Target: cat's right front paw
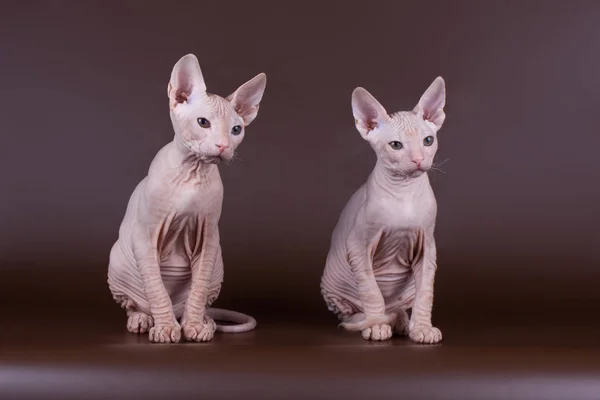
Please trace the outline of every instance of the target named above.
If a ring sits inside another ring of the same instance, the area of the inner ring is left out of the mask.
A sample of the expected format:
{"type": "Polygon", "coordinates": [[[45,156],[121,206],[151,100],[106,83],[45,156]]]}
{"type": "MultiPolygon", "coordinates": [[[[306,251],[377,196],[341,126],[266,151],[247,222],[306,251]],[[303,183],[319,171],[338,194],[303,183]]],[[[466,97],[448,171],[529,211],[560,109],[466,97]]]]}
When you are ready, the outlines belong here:
{"type": "Polygon", "coordinates": [[[387,324],[377,324],[372,326],[361,331],[362,337],[367,340],[381,341],[391,339],[393,332],[391,325],[387,324]]]}
{"type": "Polygon", "coordinates": [[[157,324],[149,330],[149,338],[150,342],[157,343],[176,343],[180,341],[181,337],[181,327],[177,324],[157,324]]]}

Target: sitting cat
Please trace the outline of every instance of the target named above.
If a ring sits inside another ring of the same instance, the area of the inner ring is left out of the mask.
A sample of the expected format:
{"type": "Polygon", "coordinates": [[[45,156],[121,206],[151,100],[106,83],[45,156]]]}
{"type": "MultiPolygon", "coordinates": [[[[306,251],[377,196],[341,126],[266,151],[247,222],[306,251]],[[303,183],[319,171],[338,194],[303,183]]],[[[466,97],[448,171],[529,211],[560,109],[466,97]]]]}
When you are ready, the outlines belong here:
{"type": "Polygon", "coordinates": [[[223,278],[223,267],[218,226],[223,201],[223,186],[217,166],[219,162],[232,160],[235,150],[243,140],[246,128],[256,117],[266,85],[266,74],[260,74],[240,87],[227,98],[208,93],[197,58],[192,53],[180,58],[173,69],[168,87],[170,115],[175,134],[174,139],[159,151],[152,162],[147,176],[136,187],[129,201],[117,240],[111,250],[108,273],[108,283],[114,299],[126,310],[128,318],[127,329],[133,333],[148,333],[151,342],[179,342],[182,334],[189,341],[210,341],[216,329],[223,332],[241,332],[252,330],[257,323],[252,317],[227,310],[208,308],[218,296],[223,278]],[[234,321],[237,325],[216,325],[214,319],[234,321]]]}
{"type": "Polygon", "coordinates": [[[349,331],[361,331],[364,338],[374,340],[388,340],[394,332],[407,335],[416,343],[437,343],[443,338],[440,330],[432,326],[431,319],[434,279],[436,268],[436,249],[434,234],[437,205],[427,174],[437,150],[437,133],[445,119],[445,83],[439,76],[424,93],[413,111],[388,114],[382,105],[363,88],[355,88],[352,97],[352,107],[357,129],[377,154],[377,162],[368,179],[351,198],[342,212],[332,235],[331,244],[321,282],[321,290],[329,310],[334,312],[342,321],[340,325],[349,331]],[[412,308],[410,320],[406,312],[412,308]]]}

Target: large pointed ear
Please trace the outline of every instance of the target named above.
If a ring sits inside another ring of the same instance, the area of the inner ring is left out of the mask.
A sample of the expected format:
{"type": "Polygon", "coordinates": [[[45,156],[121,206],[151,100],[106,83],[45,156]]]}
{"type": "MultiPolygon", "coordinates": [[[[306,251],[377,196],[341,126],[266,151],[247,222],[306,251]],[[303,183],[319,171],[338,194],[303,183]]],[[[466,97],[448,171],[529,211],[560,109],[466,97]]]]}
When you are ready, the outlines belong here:
{"type": "Polygon", "coordinates": [[[194,54],[187,54],[180,59],[174,66],[168,86],[168,95],[171,109],[180,104],[188,102],[191,97],[197,94],[206,92],[206,86],[202,74],[198,60],[194,54]]]}
{"type": "Polygon", "coordinates": [[[436,130],[440,129],[445,119],[445,114],[443,109],[445,105],[445,83],[442,77],[437,77],[423,94],[414,110],[413,111],[426,121],[430,122],[435,125],[436,130]]]}
{"type": "Polygon", "coordinates": [[[233,106],[238,115],[243,119],[245,127],[247,126],[256,118],[259,108],[266,86],[266,74],[262,73],[242,85],[234,92],[226,98],[233,106]]]}
{"type": "Polygon", "coordinates": [[[368,91],[361,87],[357,87],[352,94],[352,109],[357,129],[363,138],[367,139],[369,132],[379,126],[379,124],[388,118],[388,114],[384,108],[368,91]]]}

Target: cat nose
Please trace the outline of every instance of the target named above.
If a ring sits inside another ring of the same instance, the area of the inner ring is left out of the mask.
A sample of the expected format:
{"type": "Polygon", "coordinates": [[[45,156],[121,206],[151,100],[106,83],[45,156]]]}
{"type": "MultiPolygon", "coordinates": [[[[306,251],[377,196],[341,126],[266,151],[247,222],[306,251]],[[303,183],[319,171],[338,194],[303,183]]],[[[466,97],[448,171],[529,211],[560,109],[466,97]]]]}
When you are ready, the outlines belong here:
{"type": "Polygon", "coordinates": [[[420,167],[422,160],[423,162],[423,157],[419,156],[417,157],[413,157],[412,162],[413,162],[418,165],[416,166],[419,167],[420,167]]]}
{"type": "Polygon", "coordinates": [[[219,149],[221,153],[230,146],[223,144],[215,144],[219,149]]]}

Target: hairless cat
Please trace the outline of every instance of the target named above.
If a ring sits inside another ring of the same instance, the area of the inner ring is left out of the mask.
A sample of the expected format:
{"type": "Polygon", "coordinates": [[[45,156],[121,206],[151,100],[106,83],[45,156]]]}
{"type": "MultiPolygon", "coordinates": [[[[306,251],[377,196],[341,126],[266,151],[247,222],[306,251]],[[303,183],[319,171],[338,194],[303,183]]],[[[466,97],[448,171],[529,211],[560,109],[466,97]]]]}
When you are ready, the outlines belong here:
{"type": "Polygon", "coordinates": [[[432,326],[431,320],[436,264],[436,249],[434,234],[437,205],[427,174],[437,150],[437,133],[444,121],[445,83],[439,76],[431,84],[412,111],[388,114],[382,105],[364,88],[356,88],[352,95],[352,107],[357,129],[363,138],[372,146],[378,160],[368,179],[351,198],[342,212],[332,235],[330,248],[321,282],[321,290],[329,310],[335,313],[341,321],[340,325],[349,331],[361,331],[363,338],[373,340],[387,340],[395,333],[409,336],[413,342],[433,344],[442,340],[441,331],[432,326]],[[411,308],[410,320],[407,312],[411,308]]]}
{"type": "Polygon", "coordinates": [[[209,307],[218,296],[223,278],[223,263],[219,237],[218,222],[221,214],[223,195],[223,186],[217,166],[218,162],[231,160],[238,145],[242,142],[246,128],[256,117],[266,85],[266,74],[260,74],[240,87],[227,98],[208,93],[197,58],[191,53],[180,59],[174,66],[167,89],[171,119],[175,134],[174,139],[159,151],[152,162],[147,176],[138,184],[130,198],[119,232],[119,238],[111,249],[108,273],[108,283],[114,299],[125,309],[128,317],[127,328],[132,333],[149,333],[149,341],[167,343],[180,341],[182,333],[186,340],[201,342],[212,340],[215,330],[225,332],[244,332],[254,329],[256,321],[245,314],[209,307]],[[234,325],[216,325],[215,320],[233,321],[234,325]]]}

